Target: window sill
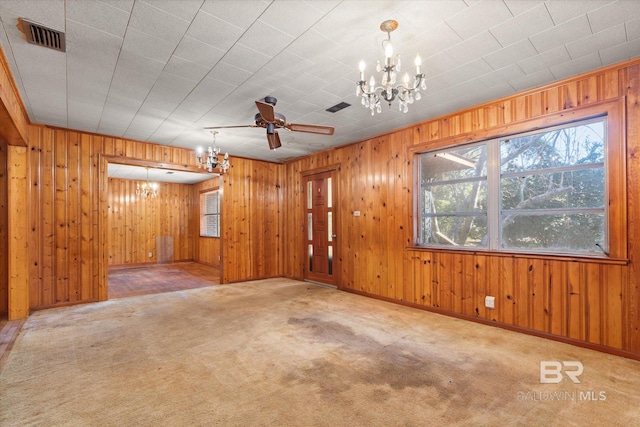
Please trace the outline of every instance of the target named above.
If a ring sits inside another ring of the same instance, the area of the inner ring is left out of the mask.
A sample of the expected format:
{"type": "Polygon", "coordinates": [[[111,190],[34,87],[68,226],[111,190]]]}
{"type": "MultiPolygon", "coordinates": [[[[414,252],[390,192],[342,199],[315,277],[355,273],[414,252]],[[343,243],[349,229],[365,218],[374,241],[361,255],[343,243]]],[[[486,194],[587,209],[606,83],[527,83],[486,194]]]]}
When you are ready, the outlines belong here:
{"type": "Polygon", "coordinates": [[[537,259],[558,261],[581,262],[602,264],[623,265],[630,264],[628,259],[602,257],[591,256],[542,254],[528,253],[491,251],[487,250],[461,249],[449,249],[433,247],[415,246],[410,246],[405,248],[406,251],[417,252],[427,252],[455,254],[474,255],[515,258],[537,259]]]}

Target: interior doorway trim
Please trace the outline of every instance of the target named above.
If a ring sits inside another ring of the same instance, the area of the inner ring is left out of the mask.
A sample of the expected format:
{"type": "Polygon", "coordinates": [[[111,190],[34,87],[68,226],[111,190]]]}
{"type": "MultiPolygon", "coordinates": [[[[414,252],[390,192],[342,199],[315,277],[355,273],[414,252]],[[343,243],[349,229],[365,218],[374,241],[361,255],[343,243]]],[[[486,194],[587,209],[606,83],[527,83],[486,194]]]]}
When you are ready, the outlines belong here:
{"type": "Polygon", "coordinates": [[[315,175],[329,172],[334,175],[335,181],[332,186],[333,198],[335,202],[335,227],[334,231],[337,235],[335,248],[333,274],[334,278],[334,284],[326,283],[322,283],[312,279],[306,278],[306,266],[305,261],[307,258],[307,243],[305,239],[307,235],[305,206],[306,206],[307,195],[305,187],[300,189],[299,209],[297,214],[304,231],[300,234],[299,245],[301,257],[302,280],[319,285],[341,289],[341,278],[342,264],[341,260],[342,248],[340,237],[342,234],[342,222],[338,203],[340,199],[340,179],[341,163],[336,163],[324,166],[299,172],[300,176],[300,185],[304,187],[304,181],[309,177],[315,175]]]}
{"type": "MultiPolygon", "coordinates": [[[[111,163],[162,169],[209,174],[208,172],[195,166],[147,160],[131,157],[108,155],[100,153],[98,156],[98,193],[99,197],[98,226],[98,256],[99,260],[98,267],[98,301],[108,301],[108,201],[108,165],[111,163]]],[[[220,280],[222,280],[222,268],[220,268],[220,280]]]]}

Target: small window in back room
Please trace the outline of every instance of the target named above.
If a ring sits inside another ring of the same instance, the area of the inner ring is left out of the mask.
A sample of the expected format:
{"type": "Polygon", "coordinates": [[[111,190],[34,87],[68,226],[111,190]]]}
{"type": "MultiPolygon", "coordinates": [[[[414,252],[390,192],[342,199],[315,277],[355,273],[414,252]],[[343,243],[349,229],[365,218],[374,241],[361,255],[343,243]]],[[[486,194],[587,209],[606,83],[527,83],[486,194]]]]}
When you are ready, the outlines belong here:
{"type": "Polygon", "coordinates": [[[205,192],[200,194],[200,236],[207,237],[220,237],[220,196],[219,189],[205,192]]]}

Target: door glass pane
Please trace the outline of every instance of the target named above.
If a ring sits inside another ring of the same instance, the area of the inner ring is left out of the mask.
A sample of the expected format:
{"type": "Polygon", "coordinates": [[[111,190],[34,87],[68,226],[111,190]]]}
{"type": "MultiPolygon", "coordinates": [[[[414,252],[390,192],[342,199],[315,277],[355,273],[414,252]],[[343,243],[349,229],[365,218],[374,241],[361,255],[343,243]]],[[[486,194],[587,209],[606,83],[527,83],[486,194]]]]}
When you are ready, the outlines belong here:
{"type": "Polygon", "coordinates": [[[313,265],[312,261],[313,257],[313,246],[314,245],[310,244],[308,246],[308,271],[313,271],[313,265]]]}
{"type": "Polygon", "coordinates": [[[312,201],[313,195],[312,193],[313,185],[312,181],[308,181],[307,186],[307,207],[308,209],[312,209],[313,205],[312,201]]]}
{"type": "Polygon", "coordinates": [[[313,230],[312,213],[308,213],[308,240],[311,241],[313,240],[313,230]]]}
{"type": "Polygon", "coordinates": [[[331,208],[332,206],[332,178],[328,178],[327,181],[327,207],[331,208]]]}
{"type": "Polygon", "coordinates": [[[332,228],[332,212],[328,212],[328,222],[327,226],[328,234],[328,241],[331,242],[333,241],[333,236],[332,238],[333,233],[332,228]]]}
{"type": "Polygon", "coordinates": [[[333,252],[333,246],[328,246],[328,274],[331,275],[332,275],[332,270],[333,252]]]}

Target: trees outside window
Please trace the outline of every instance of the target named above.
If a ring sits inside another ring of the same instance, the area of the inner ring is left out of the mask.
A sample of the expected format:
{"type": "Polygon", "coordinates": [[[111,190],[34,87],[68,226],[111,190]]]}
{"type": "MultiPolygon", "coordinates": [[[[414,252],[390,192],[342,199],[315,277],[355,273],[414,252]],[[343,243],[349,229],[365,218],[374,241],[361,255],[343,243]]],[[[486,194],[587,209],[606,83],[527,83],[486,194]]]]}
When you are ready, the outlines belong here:
{"type": "Polygon", "coordinates": [[[418,245],[513,251],[607,254],[606,175],[606,118],[599,118],[547,129],[419,155],[419,186],[418,209],[419,216],[418,245]]]}

